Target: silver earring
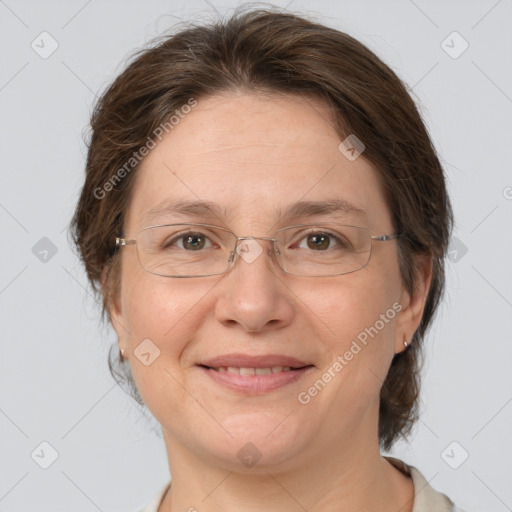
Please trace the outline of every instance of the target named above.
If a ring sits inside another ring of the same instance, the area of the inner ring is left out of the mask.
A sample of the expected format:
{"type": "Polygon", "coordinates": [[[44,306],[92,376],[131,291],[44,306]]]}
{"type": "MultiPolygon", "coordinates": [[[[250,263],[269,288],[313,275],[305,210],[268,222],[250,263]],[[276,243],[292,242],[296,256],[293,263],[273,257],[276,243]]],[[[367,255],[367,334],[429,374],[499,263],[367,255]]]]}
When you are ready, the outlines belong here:
{"type": "Polygon", "coordinates": [[[407,349],[409,344],[408,344],[406,340],[403,341],[405,348],[406,349],[407,349]]]}
{"type": "Polygon", "coordinates": [[[125,349],[123,348],[121,348],[120,351],[120,358],[123,359],[124,359],[124,353],[125,349]]]}

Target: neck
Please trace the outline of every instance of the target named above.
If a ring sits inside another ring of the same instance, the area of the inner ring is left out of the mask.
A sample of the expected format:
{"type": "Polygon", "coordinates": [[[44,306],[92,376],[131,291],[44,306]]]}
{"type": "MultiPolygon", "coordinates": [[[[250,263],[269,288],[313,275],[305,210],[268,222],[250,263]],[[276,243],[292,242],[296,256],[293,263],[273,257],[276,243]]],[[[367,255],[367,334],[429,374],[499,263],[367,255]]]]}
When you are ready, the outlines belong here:
{"type": "Polygon", "coordinates": [[[176,441],[168,432],[164,431],[172,478],[172,484],[157,512],[193,511],[208,512],[266,512],[273,509],[282,512],[296,512],[304,509],[310,512],[353,512],[361,510],[378,510],[382,512],[412,512],[414,491],[411,479],[403,474],[381,456],[377,442],[361,444],[352,438],[341,444],[338,451],[327,445],[326,450],[315,450],[314,456],[289,461],[285,466],[276,467],[254,466],[249,473],[208,461],[192,452],[176,441]]]}

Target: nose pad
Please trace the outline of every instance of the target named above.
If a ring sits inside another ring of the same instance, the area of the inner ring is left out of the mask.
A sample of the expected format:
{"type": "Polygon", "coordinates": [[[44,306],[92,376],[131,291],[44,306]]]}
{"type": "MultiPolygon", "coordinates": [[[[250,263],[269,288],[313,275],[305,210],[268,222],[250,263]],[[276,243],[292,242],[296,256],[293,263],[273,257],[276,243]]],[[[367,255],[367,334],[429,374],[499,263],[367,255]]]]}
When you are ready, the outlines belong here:
{"type": "MultiPolygon", "coordinates": [[[[236,248],[236,253],[247,263],[251,263],[257,259],[264,251],[260,244],[255,237],[250,237],[238,241],[236,248]]],[[[274,253],[276,257],[280,255],[280,252],[277,246],[270,240],[263,238],[261,239],[270,241],[270,247],[267,251],[267,255],[271,257],[274,253]]],[[[235,257],[235,251],[231,251],[228,260],[229,264],[233,263],[235,257]]]]}
{"type": "Polygon", "coordinates": [[[252,263],[263,253],[263,249],[260,243],[259,243],[252,237],[246,239],[240,240],[237,246],[236,251],[241,258],[247,263],[252,263]]]}

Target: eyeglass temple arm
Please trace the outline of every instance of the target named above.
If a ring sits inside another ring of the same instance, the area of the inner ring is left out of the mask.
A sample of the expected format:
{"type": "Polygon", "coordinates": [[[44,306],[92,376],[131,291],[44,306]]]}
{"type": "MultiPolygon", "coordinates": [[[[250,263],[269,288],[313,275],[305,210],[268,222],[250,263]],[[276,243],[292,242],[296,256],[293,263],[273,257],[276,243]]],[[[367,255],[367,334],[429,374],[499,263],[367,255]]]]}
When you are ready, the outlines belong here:
{"type": "Polygon", "coordinates": [[[116,237],[116,246],[120,247],[121,246],[134,245],[136,244],[136,240],[134,239],[128,239],[124,238],[116,237]]]}
{"type": "Polygon", "coordinates": [[[400,234],[388,234],[384,235],[375,235],[371,236],[372,240],[382,241],[386,241],[398,238],[402,237],[401,236],[400,234]]]}

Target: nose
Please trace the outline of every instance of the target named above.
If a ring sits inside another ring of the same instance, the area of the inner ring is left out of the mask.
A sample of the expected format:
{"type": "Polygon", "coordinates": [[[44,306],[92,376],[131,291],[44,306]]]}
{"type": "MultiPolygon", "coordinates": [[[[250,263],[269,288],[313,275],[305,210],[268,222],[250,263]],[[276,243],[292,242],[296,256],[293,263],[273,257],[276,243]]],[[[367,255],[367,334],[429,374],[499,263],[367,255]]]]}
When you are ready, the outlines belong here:
{"type": "Polygon", "coordinates": [[[217,320],[227,326],[232,325],[238,325],[248,332],[257,332],[285,327],[291,322],[294,313],[293,294],[284,284],[283,279],[286,274],[280,269],[274,256],[272,239],[267,237],[240,237],[232,257],[234,261],[229,271],[217,288],[219,292],[215,310],[217,320]]]}

